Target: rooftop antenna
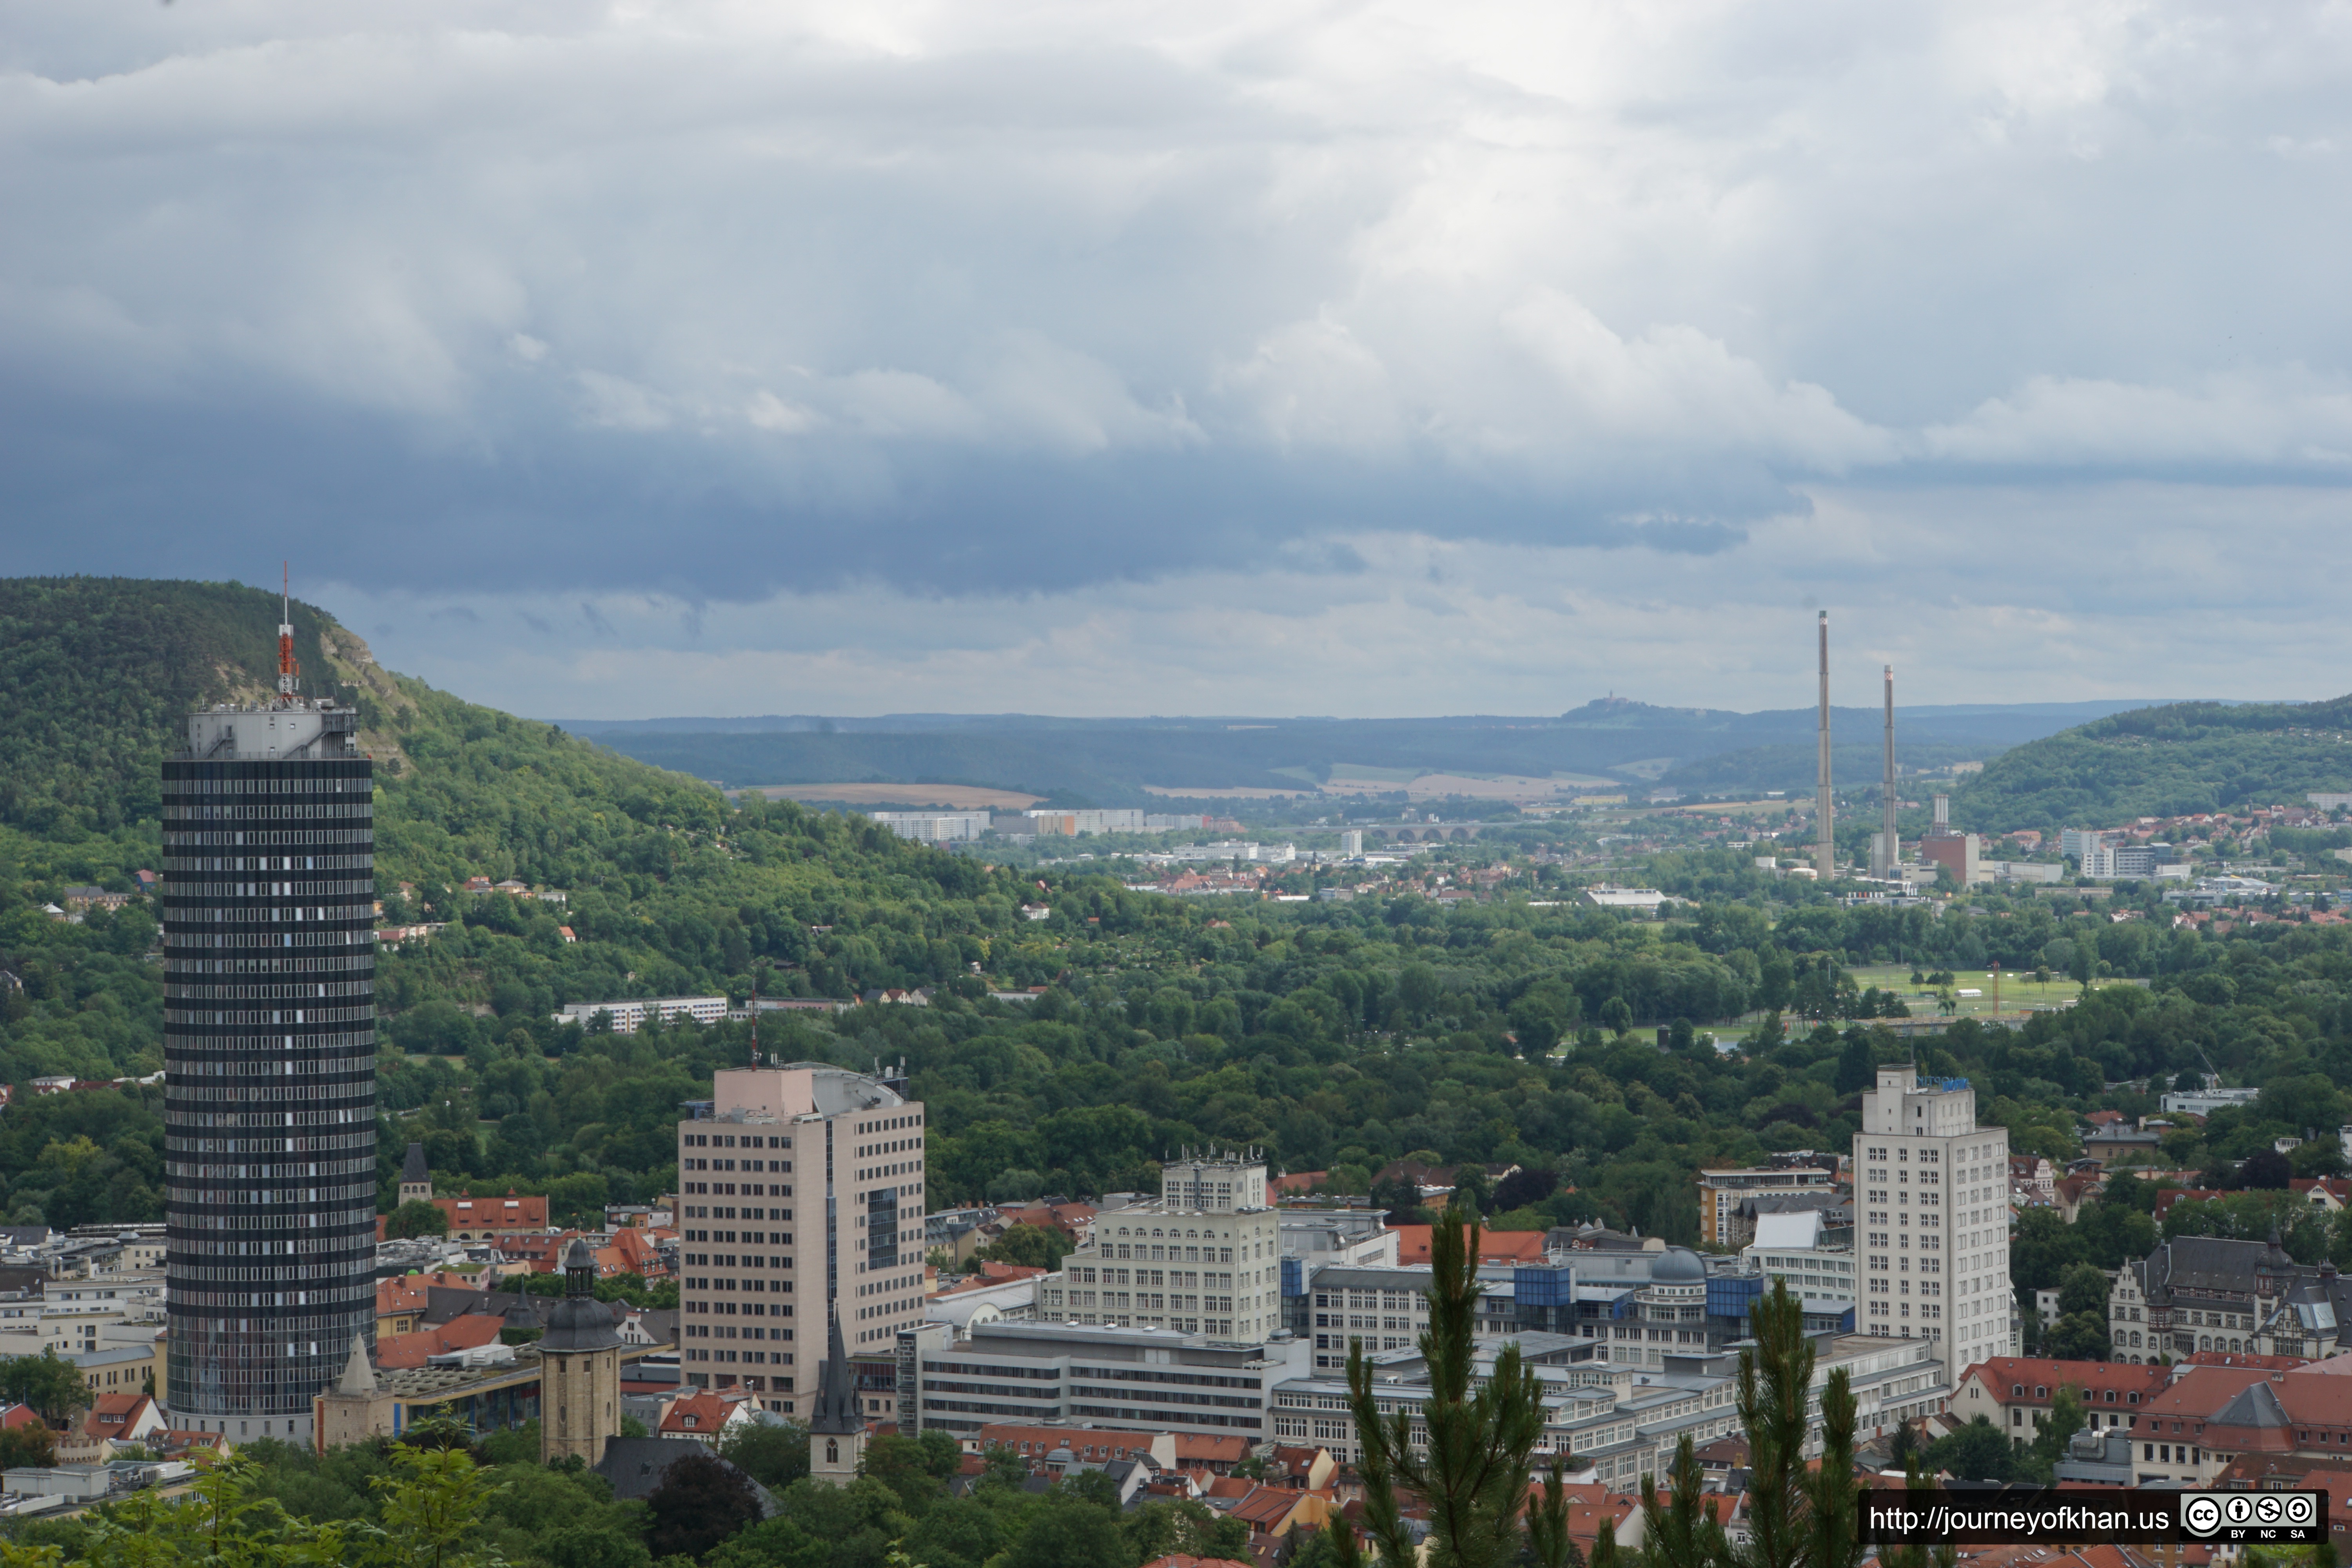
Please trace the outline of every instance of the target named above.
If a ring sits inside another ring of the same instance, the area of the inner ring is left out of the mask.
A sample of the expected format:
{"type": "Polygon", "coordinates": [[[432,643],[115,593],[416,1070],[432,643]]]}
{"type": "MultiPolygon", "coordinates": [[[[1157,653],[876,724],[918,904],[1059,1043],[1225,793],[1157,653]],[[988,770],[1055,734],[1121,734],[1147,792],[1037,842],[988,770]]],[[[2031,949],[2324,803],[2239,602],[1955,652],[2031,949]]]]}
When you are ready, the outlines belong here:
{"type": "Polygon", "coordinates": [[[291,700],[299,691],[299,671],[293,651],[293,629],[290,624],[290,563],[282,562],[281,619],[278,628],[278,689],[281,700],[291,700]]]}
{"type": "Polygon", "coordinates": [[[754,986],[751,998],[751,1021],[750,1065],[756,1068],[761,1060],[758,1033],[761,973],[762,965],[754,963],[752,973],[754,986]]]}

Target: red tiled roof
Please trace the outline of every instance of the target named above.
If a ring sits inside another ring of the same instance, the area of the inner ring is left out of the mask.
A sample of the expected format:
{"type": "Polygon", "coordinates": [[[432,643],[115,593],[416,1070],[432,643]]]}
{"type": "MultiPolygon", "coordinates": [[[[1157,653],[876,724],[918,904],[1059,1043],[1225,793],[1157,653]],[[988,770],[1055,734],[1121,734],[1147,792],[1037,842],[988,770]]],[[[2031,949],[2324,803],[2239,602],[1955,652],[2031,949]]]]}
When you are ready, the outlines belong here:
{"type": "Polygon", "coordinates": [[[1226,1436],[1178,1433],[1173,1436],[1178,1464],[1239,1463],[1248,1458],[1251,1443],[1247,1437],[1239,1436],[1226,1436]]]}
{"type": "Polygon", "coordinates": [[[380,1336],[377,1344],[377,1367],[382,1370],[425,1367],[432,1355],[449,1353],[497,1342],[503,1317],[484,1313],[467,1313],[441,1325],[404,1334],[380,1336]]]}
{"type": "Polygon", "coordinates": [[[704,1391],[680,1395],[664,1410],[659,1429],[663,1434],[717,1434],[742,1403],[739,1400],[728,1400],[714,1393],[704,1391]]]}
{"type": "Polygon", "coordinates": [[[2126,1405],[2125,1393],[2137,1392],[2144,1408],[2166,1384],[2170,1373],[2162,1366],[2036,1358],[1993,1357],[1971,1366],[1962,1379],[1981,1381],[1990,1394],[2003,1403],[2050,1404],[2062,1385],[2080,1389],[2091,1404],[2106,1404],[2101,1395],[2111,1390],[2118,1395],[2115,1403],[2126,1405]],[[2022,1394],[2011,1392],[2021,1386],[2022,1394]]]}
{"type": "MultiPolygon", "coordinates": [[[[1539,1262],[1543,1260],[1545,1231],[1482,1231],[1479,1239],[1480,1262],[1539,1262]]],[[[1398,1263],[1404,1268],[1432,1263],[1432,1226],[1424,1225],[1405,1225],[1388,1227],[1398,1237],[1398,1263]]]]}
{"type": "Polygon", "coordinates": [[[1241,1520],[1257,1531],[1271,1531],[1292,1515],[1306,1494],[1286,1489],[1259,1485],[1253,1487],[1226,1510],[1227,1517],[1241,1520]]]}
{"type": "Polygon", "coordinates": [[[500,1196],[463,1196],[431,1200],[448,1218],[452,1229],[544,1230],[548,1225],[548,1199],[543,1195],[509,1194],[500,1196]]]}
{"type": "Polygon", "coordinates": [[[88,1436],[115,1437],[135,1426],[154,1401],[144,1394],[108,1394],[99,1395],[84,1418],[82,1429],[88,1436]]]}
{"type": "Polygon", "coordinates": [[[406,1311],[423,1312],[427,1306],[429,1289],[437,1287],[478,1290],[480,1282],[469,1275],[444,1270],[382,1278],[375,1282],[375,1313],[381,1317],[406,1311]]]}
{"type": "Polygon", "coordinates": [[[1150,1431],[1081,1426],[991,1423],[982,1425],[975,1440],[982,1450],[1003,1446],[1025,1458],[1041,1458],[1060,1447],[1068,1447],[1082,1461],[1128,1458],[1147,1451],[1157,1434],[1150,1431]]]}
{"type": "Polygon", "coordinates": [[[1017,1280],[1035,1278],[1048,1271],[1040,1268],[983,1261],[980,1271],[938,1291],[940,1296],[992,1287],[1017,1280]]]}

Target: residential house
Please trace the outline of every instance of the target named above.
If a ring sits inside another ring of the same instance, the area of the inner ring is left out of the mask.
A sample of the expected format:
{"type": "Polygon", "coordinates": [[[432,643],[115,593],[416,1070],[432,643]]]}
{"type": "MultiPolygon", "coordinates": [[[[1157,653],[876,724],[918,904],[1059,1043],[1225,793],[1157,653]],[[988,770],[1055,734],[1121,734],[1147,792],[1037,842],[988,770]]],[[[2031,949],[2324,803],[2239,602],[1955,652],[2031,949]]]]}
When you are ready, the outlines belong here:
{"type": "Polygon", "coordinates": [[[2315,1211],[2332,1214],[2341,1212],[2352,1204],[2352,1177],[2291,1179],[2289,1189],[2307,1201],[2315,1211]]]}
{"type": "Polygon", "coordinates": [[[2043,1156],[2011,1154],[2009,1160],[2009,1178],[2011,1202],[2021,1206],[2053,1207],[2056,1203],[2056,1173],[2052,1162],[2043,1156]]]}
{"type": "Polygon", "coordinates": [[[152,1397],[142,1394],[113,1394],[100,1396],[85,1415],[80,1426],[85,1435],[109,1444],[144,1445],[152,1436],[168,1428],[163,1411],[152,1397]]]}
{"type": "Polygon", "coordinates": [[[2055,1208],[2067,1224],[2077,1223],[2084,1204],[2098,1199],[2103,1184],[2101,1177],[2095,1172],[2084,1171],[2072,1173],[2059,1179],[2055,1186],[2055,1208]]]}
{"type": "Polygon", "coordinates": [[[1034,1204],[1003,1210],[998,1217],[1006,1228],[1018,1224],[1055,1231],[1066,1238],[1075,1249],[1087,1246],[1097,1212],[1093,1205],[1050,1199],[1034,1204]]]}
{"type": "Polygon", "coordinates": [[[701,1439],[716,1445],[724,1435],[750,1426],[756,1419],[754,1401],[745,1392],[695,1389],[681,1394],[664,1406],[656,1436],[665,1439],[701,1439]]]}
{"type": "Polygon", "coordinates": [[[2159,1365],[1995,1356],[1967,1370],[1951,1401],[1950,1415],[1962,1425],[1982,1415],[2021,1447],[2032,1442],[2061,1389],[2074,1387],[2084,1404],[2086,1428],[2131,1430],[2151,1400],[2169,1384],[2169,1371],[2159,1365]]]}
{"type": "Polygon", "coordinates": [[[1211,1508],[1249,1526],[1252,1552],[1260,1562],[1276,1562],[1288,1555],[1292,1532],[1298,1529],[1319,1529],[1328,1525],[1338,1510],[1331,1491],[1298,1491],[1277,1486],[1249,1484],[1239,1496],[1221,1497],[1218,1492],[1237,1483],[1231,1479],[1218,1482],[1206,1500],[1211,1508]]]}

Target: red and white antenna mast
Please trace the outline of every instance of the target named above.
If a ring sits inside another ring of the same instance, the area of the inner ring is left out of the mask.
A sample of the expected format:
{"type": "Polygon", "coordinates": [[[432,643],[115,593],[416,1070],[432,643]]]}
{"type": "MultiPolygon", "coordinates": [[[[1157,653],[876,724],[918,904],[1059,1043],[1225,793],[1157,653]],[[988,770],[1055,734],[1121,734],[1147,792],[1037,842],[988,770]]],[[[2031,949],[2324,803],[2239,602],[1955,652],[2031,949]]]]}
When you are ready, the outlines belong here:
{"type": "Polygon", "coordinates": [[[758,1067],[761,1059],[758,1028],[760,1009],[761,984],[763,977],[761,965],[755,963],[752,971],[754,985],[751,996],[750,1049],[750,1066],[758,1067]]]}
{"type": "Polygon", "coordinates": [[[278,691],[281,700],[290,700],[299,693],[299,668],[293,652],[293,629],[290,624],[290,563],[282,563],[281,623],[278,627],[278,691]]]}

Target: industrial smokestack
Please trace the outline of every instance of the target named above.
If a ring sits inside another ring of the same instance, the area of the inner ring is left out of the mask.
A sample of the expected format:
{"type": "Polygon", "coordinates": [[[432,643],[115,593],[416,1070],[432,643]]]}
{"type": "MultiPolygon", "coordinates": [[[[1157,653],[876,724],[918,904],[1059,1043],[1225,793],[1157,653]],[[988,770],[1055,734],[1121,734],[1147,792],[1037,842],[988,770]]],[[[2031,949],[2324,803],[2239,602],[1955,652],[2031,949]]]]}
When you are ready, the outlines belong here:
{"type": "Polygon", "coordinates": [[[1832,744],[1827,616],[1825,609],[1819,616],[1819,760],[1818,763],[1816,870],[1820,879],[1826,880],[1833,876],[1835,860],[1832,795],[1832,744]]]}
{"type": "Polygon", "coordinates": [[[1895,877],[1900,858],[1896,819],[1896,771],[1895,743],[1895,711],[1892,665],[1885,667],[1885,745],[1883,789],[1883,828],[1873,856],[1873,875],[1883,879],[1895,877]]]}

